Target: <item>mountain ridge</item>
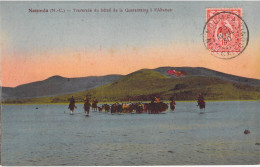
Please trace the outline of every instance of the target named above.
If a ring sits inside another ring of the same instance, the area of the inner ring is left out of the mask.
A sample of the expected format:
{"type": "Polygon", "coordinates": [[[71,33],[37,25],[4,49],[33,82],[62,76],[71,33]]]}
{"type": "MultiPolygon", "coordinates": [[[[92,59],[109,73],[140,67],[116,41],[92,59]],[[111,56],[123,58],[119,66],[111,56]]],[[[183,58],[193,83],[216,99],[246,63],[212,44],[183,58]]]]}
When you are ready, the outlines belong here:
{"type": "Polygon", "coordinates": [[[196,100],[199,93],[203,93],[205,95],[205,99],[210,100],[256,100],[260,99],[260,85],[251,85],[234,81],[229,80],[219,77],[196,74],[198,75],[192,74],[186,71],[187,75],[183,77],[173,77],[164,73],[167,68],[160,72],[153,69],[145,69],[139,70],[124,76],[114,81],[91,89],[73,93],[43,98],[21,99],[17,101],[9,101],[9,103],[54,103],[67,102],[70,97],[73,95],[77,102],[83,102],[83,97],[88,96],[91,98],[96,97],[100,101],[104,102],[119,101],[150,101],[154,96],[158,97],[162,100],[169,100],[173,95],[176,100],[196,100]]]}
{"type": "Polygon", "coordinates": [[[63,94],[76,92],[85,90],[89,89],[106,84],[118,79],[119,78],[123,76],[119,75],[115,75],[95,76],[82,77],[74,78],[67,78],[55,75],[46,79],[41,81],[37,81],[25,84],[19,85],[13,88],[11,87],[2,87],[2,97],[5,101],[5,99],[24,98],[40,97],[49,96],[53,96],[63,94]]]}
{"type": "MultiPolygon", "coordinates": [[[[205,68],[201,67],[167,67],[160,67],[153,69],[143,69],[135,71],[126,75],[117,75],[93,76],[73,78],[67,78],[57,75],[48,78],[44,80],[21,85],[14,88],[7,87],[3,87],[2,96],[4,100],[11,99],[35,98],[42,97],[55,97],[61,95],[71,94],[79,92],[85,92],[89,90],[95,90],[95,88],[101,87],[107,85],[113,86],[119,83],[122,85],[125,84],[126,87],[133,87],[129,83],[127,86],[127,78],[130,80],[136,79],[136,83],[147,85],[145,86],[149,87],[148,81],[155,85],[157,79],[159,83],[165,80],[166,83],[174,82],[167,79],[177,79],[179,80],[184,79],[186,83],[191,81],[196,77],[200,77],[200,79],[211,78],[219,79],[224,81],[228,84],[231,84],[244,89],[248,88],[253,89],[252,87],[260,87],[260,80],[256,79],[242,77],[228,74],[205,68]],[[167,71],[172,69],[186,73],[185,77],[175,77],[167,73],[167,71]],[[135,76],[132,79],[131,76],[135,76]],[[33,93],[26,93],[31,92],[33,93]]],[[[126,89],[121,86],[121,87],[117,89],[126,89]]],[[[143,87],[139,89],[147,90],[143,87]]],[[[159,89],[154,87],[151,89],[159,89]]],[[[132,83],[134,86],[135,84],[133,81],[132,83]]],[[[215,80],[214,82],[220,82],[215,80]]],[[[140,85],[136,85],[137,88],[140,85]]]]}
{"type": "MultiPolygon", "coordinates": [[[[154,69],[156,71],[161,72],[165,75],[167,75],[167,70],[173,69],[177,71],[184,71],[188,73],[188,74],[200,76],[206,76],[213,77],[211,76],[222,78],[220,79],[225,79],[230,81],[234,81],[246,84],[259,86],[260,84],[260,79],[250,78],[240,76],[232,75],[234,74],[229,74],[206,68],[202,67],[159,67],[154,69]]],[[[172,75],[171,77],[173,77],[172,75]]]]}

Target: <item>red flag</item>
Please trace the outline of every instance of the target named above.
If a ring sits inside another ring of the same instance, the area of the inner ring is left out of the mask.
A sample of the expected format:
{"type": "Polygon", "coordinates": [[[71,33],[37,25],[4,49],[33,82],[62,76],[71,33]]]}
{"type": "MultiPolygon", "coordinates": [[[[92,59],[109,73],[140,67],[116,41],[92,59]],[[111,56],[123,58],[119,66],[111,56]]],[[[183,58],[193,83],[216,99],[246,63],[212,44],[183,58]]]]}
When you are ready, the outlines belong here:
{"type": "Polygon", "coordinates": [[[185,75],[183,72],[179,71],[172,70],[168,70],[167,72],[168,74],[176,77],[180,77],[185,75]]]}

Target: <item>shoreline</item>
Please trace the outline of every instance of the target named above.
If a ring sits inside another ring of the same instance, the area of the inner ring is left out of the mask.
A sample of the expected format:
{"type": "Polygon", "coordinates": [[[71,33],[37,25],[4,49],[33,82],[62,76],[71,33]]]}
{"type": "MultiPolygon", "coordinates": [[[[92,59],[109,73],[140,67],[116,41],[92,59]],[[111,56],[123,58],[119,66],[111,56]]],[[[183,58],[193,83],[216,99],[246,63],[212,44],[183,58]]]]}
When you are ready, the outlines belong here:
{"type": "MultiPolygon", "coordinates": [[[[60,103],[1,103],[1,105],[68,105],[69,102],[62,102],[60,103]]],[[[205,100],[205,102],[226,102],[235,101],[237,102],[242,101],[240,102],[247,101],[260,101],[260,100],[205,100]]],[[[150,103],[150,101],[123,101],[118,103],[139,103],[137,102],[146,103],[150,103]]],[[[198,101],[194,100],[179,100],[174,101],[177,103],[178,102],[182,102],[180,103],[187,102],[192,102],[196,103],[198,101]]],[[[99,102],[99,104],[113,104],[117,102],[115,102],[99,102]]],[[[171,101],[167,100],[167,101],[163,101],[161,102],[168,103],[171,101]]],[[[80,103],[75,103],[78,104],[85,104],[82,102],[78,102],[80,103]]]]}

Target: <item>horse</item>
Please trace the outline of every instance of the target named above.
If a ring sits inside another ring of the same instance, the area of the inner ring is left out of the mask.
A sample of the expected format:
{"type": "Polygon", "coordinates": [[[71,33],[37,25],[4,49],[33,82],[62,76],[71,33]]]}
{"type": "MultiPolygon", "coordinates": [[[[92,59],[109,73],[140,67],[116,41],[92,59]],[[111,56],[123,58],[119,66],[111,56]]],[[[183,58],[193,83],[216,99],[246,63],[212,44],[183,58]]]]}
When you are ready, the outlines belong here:
{"type": "Polygon", "coordinates": [[[69,108],[71,112],[69,113],[72,114],[73,114],[75,108],[77,108],[74,102],[70,102],[69,105],[68,110],[69,108]]]}
{"type": "Polygon", "coordinates": [[[206,104],[204,100],[199,100],[198,103],[197,107],[198,105],[201,110],[204,109],[205,112],[205,108],[206,104]]]}
{"type": "Polygon", "coordinates": [[[93,111],[97,111],[97,104],[98,103],[94,102],[92,104],[92,109],[93,111]]]}
{"type": "Polygon", "coordinates": [[[84,105],[85,115],[87,111],[87,115],[89,115],[90,108],[91,104],[89,102],[85,102],[84,105]]]}

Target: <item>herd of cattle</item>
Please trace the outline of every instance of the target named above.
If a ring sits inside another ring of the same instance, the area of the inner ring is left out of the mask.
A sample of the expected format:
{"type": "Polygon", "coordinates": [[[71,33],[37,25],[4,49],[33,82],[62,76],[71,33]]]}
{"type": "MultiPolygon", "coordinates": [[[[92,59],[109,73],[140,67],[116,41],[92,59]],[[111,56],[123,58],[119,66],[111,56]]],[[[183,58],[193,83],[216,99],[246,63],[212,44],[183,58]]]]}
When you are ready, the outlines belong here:
{"type": "MultiPolygon", "coordinates": [[[[111,112],[111,114],[116,113],[130,113],[134,112],[138,114],[144,113],[157,114],[168,110],[168,104],[161,102],[157,103],[139,103],[131,104],[133,103],[127,104],[123,103],[123,104],[116,103],[111,105],[105,104],[99,107],[97,105],[95,106],[92,105],[92,110],[102,112],[102,111],[107,112],[111,112]]],[[[90,108],[90,106],[85,103],[84,106],[85,112],[89,112],[90,108]]]]}

